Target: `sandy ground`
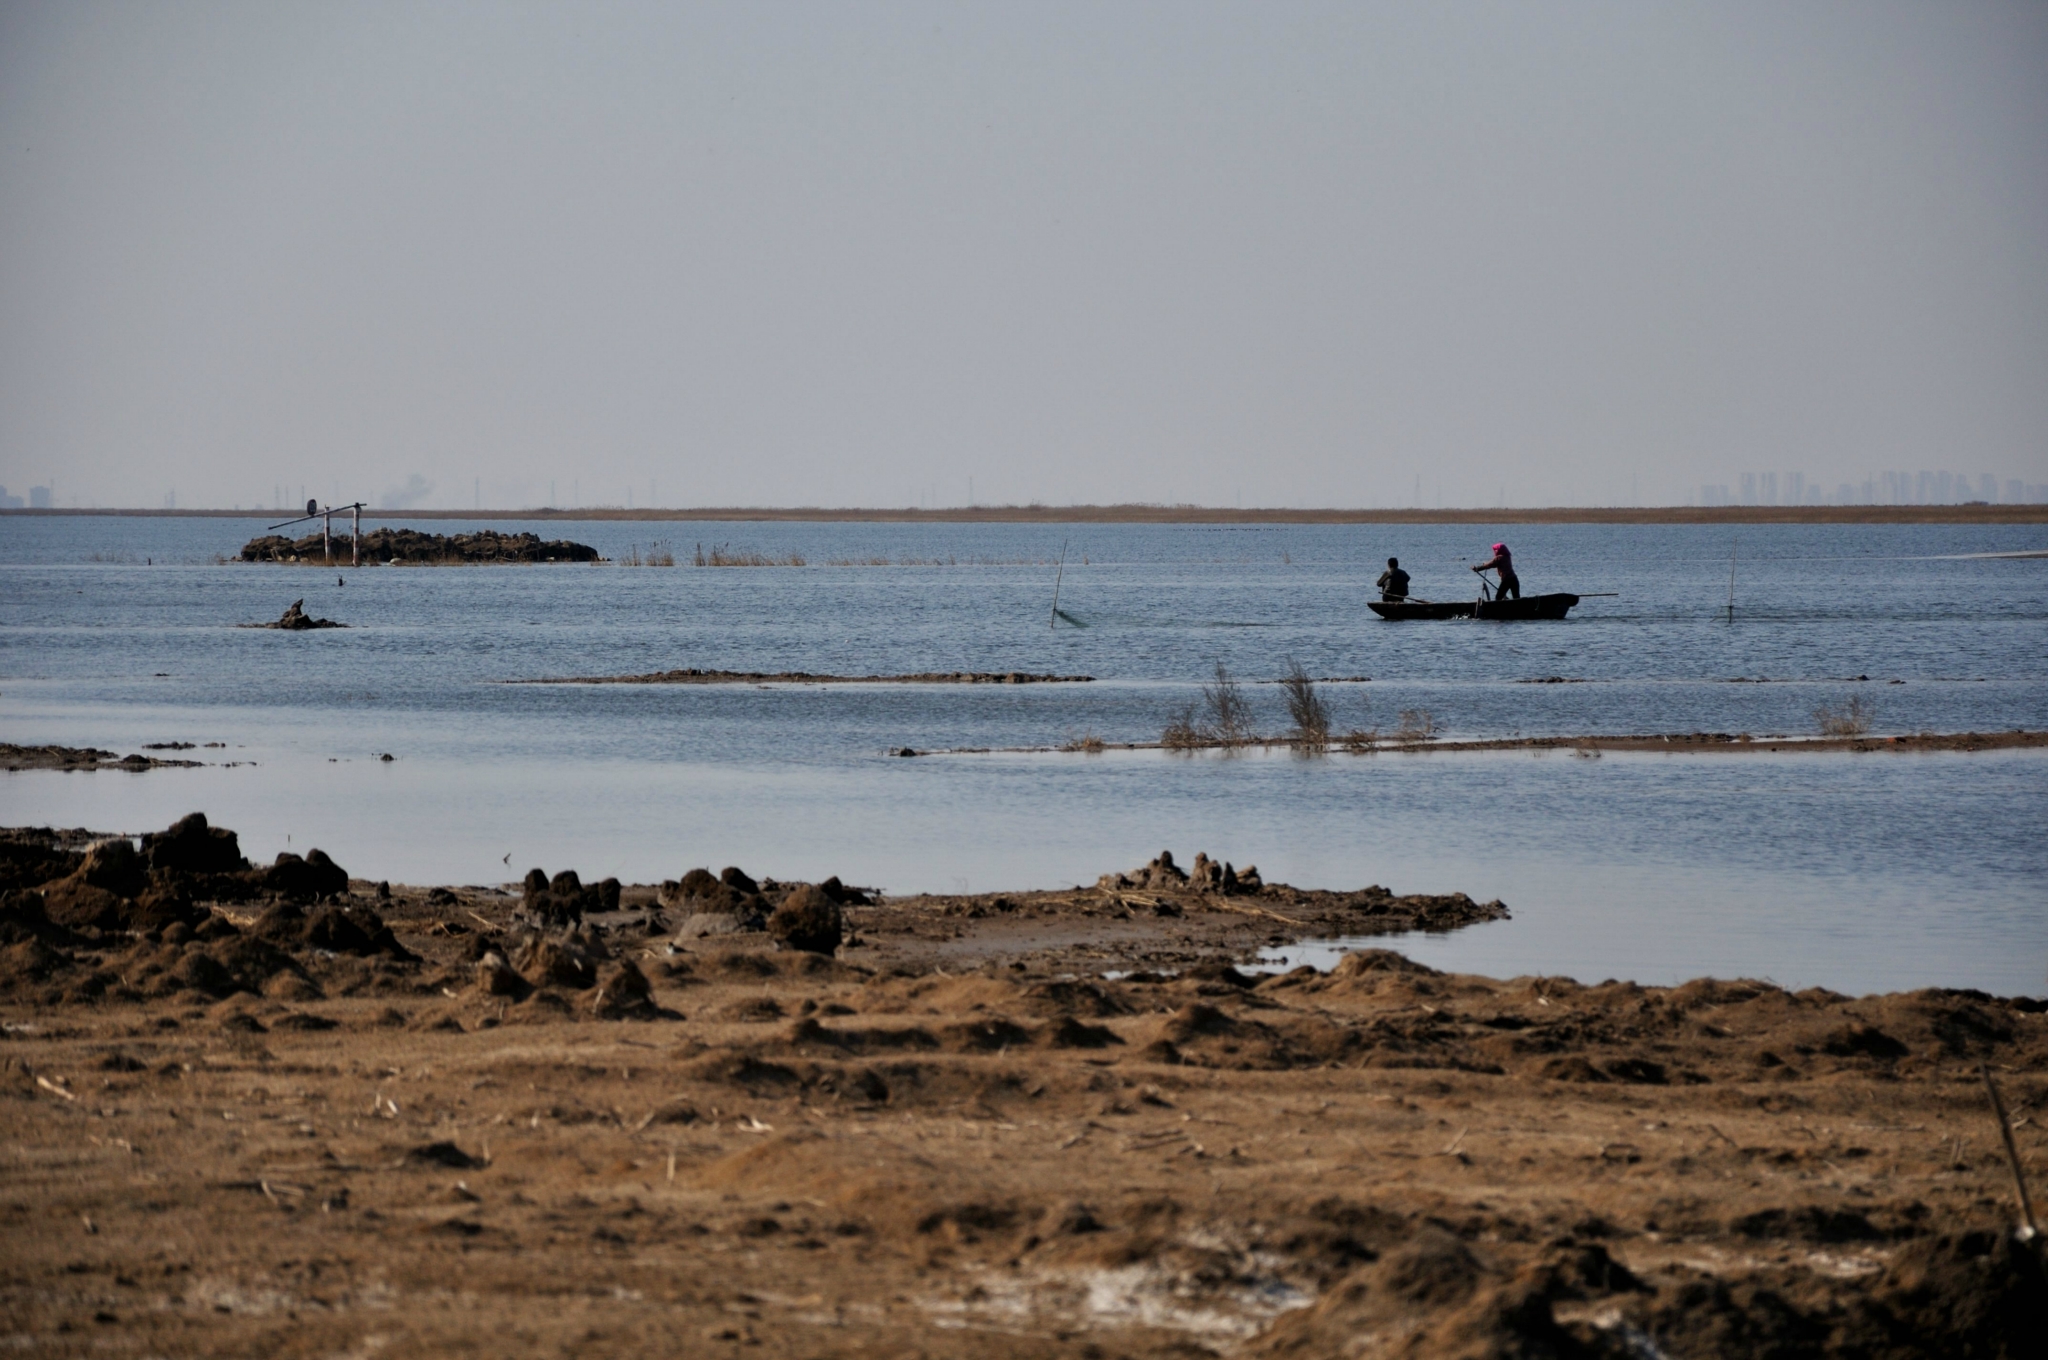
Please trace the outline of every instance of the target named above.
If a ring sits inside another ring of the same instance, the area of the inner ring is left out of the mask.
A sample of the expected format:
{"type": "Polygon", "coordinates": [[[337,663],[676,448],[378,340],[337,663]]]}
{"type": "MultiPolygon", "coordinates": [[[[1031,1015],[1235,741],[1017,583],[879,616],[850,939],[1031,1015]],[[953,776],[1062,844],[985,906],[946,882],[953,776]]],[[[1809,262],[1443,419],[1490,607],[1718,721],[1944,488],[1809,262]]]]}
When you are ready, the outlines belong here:
{"type": "MultiPolygon", "coordinates": [[[[1481,921],[1496,910],[1464,898],[1130,887],[908,899],[845,909],[856,940],[833,956],[779,950],[760,932],[675,941],[650,888],[625,888],[616,911],[520,949],[520,897],[475,889],[390,890],[355,880],[340,905],[392,929],[385,944],[329,933],[334,949],[259,945],[296,917],[255,896],[161,928],[164,897],[132,899],[137,931],[56,927],[10,891],[0,963],[0,1309],[11,1348],[27,1355],[1564,1356],[2038,1355],[2048,1306],[2037,1248],[2016,1244],[2013,1185],[1979,1066],[1996,1077],[2038,1186],[2048,1097],[2048,1017],[2041,1002],[1937,991],[1861,999],[1712,980],[1671,988],[1441,975],[1382,950],[1352,955],[1333,972],[1250,978],[1224,963],[1271,938],[1481,921]],[[516,985],[475,960],[495,948],[526,963],[516,985]],[[596,960],[594,987],[559,973],[565,950],[596,960]],[[651,989],[616,1005],[629,961],[651,989]]],[[[87,901],[78,872],[42,893],[53,916],[87,901]]]]}

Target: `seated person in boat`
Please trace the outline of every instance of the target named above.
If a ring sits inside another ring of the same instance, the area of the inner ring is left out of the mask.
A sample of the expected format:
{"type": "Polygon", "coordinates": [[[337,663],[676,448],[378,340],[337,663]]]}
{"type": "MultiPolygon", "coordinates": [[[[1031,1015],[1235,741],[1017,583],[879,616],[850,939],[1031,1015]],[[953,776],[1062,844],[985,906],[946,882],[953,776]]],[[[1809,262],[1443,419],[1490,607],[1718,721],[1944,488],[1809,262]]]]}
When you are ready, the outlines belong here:
{"type": "Polygon", "coordinates": [[[1391,557],[1387,561],[1387,570],[1382,573],[1376,583],[1382,594],[1382,601],[1404,601],[1408,594],[1410,579],[1409,574],[1400,568],[1397,558],[1391,557]]]}
{"type": "Polygon", "coordinates": [[[1495,543],[1492,547],[1493,557],[1486,562],[1472,566],[1472,571],[1481,573],[1491,570],[1498,571],[1498,586],[1495,597],[1504,600],[1509,598],[1520,599],[1519,580],[1514,570],[1510,551],[1504,543],[1495,543]]]}

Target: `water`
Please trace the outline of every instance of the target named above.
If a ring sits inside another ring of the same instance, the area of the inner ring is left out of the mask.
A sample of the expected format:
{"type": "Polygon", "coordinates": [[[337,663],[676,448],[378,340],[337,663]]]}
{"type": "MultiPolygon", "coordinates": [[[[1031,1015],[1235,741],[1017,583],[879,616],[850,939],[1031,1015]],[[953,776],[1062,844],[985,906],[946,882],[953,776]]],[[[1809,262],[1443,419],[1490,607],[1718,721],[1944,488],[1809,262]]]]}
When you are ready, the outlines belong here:
{"type": "MultiPolygon", "coordinates": [[[[355,873],[415,882],[504,882],[533,863],[644,881],[729,862],[791,878],[830,874],[899,891],[1069,886],[1152,856],[1203,849],[1293,883],[1501,896],[1515,920],[1400,946],[1436,966],[1665,982],[1713,972],[1856,992],[1938,984],[2037,994],[2048,988],[2048,757],[2029,751],[1917,756],[1339,755],[990,754],[898,759],[894,748],[1051,746],[1082,736],[1150,740],[1220,660],[1244,681],[1272,678],[1293,657],[1315,675],[1373,677],[1326,689],[1338,726],[1395,726],[1403,709],[1426,709],[1451,737],[1690,731],[1812,733],[1816,706],[1863,697],[1884,732],[2048,727],[2048,561],[1986,556],[2048,547],[2041,526],[1516,526],[1510,534],[1527,590],[1613,591],[1560,624],[1381,624],[1362,608],[1385,556],[1398,552],[1423,597],[1469,598],[1474,561],[1498,534],[1461,526],[1231,526],[552,523],[525,527],[594,544],[610,557],[664,538],[686,563],[697,543],[807,558],[804,569],[575,567],[334,570],[216,563],[261,529],[255,520],[0,517],[0,739],[133,749],[155,741],[229,742],[196,771],[0,775],[0,819],[139,832],[201,807],[259,856],[318,843],[355,873]],[[1087,686],[620,687],[505,685],[505,680],[647,671],[682,666],[845,674],[1014,669],[1095,675],[1087,686]],[[294,635],[240,629],[300,598],[351,629],[294,635]],[[1047,628],[1054,567],[1066,539],[1061,608],[1088,626],[1047,628]],[[1737,539],[1735,623],[1725,621],[1731,539],[1737,539]],[[879,557],[941,565],[829,566],[879,557]]],[[[1277,690],[1250,687],[1263,726],[1285,726],[1277,690]]]]}

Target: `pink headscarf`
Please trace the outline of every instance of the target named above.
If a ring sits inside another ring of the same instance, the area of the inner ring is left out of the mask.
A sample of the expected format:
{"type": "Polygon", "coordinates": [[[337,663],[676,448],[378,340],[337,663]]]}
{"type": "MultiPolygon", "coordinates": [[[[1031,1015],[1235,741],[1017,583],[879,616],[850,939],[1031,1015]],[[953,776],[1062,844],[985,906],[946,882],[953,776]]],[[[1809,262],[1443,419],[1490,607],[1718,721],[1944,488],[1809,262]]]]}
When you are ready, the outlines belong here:
{"type": "Polygon", "coordinates": [[[1505,543],[1495,543],[1491,549],[1495,554],[1499,554],[1508,551],[1505,543]]]}

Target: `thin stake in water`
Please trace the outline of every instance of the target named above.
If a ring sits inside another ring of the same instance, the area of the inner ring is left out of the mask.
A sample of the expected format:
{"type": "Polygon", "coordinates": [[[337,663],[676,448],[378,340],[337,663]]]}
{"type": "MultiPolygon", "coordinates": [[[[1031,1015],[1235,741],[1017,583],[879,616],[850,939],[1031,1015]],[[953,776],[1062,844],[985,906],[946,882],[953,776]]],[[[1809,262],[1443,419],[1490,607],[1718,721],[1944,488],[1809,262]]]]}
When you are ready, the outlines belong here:
{"type": "Polygon", "coordinates": [[[1739,544],[1739,536],[1731,540],[1731,558],[1728,599],[1726,621],[1732,624],[1734,608],[1734,596],[1736,561],[1737,548],[1739,544]]]}
{"type": "Polygon", "coordinates": [[[1062,538],[1059,542],[1059,569],[1053,578],[1053,617],[1044,622],[1044,626],[1055,630],[1059,625],[1059,584],[1067,575],[1067,541],[1062,538]]]}

